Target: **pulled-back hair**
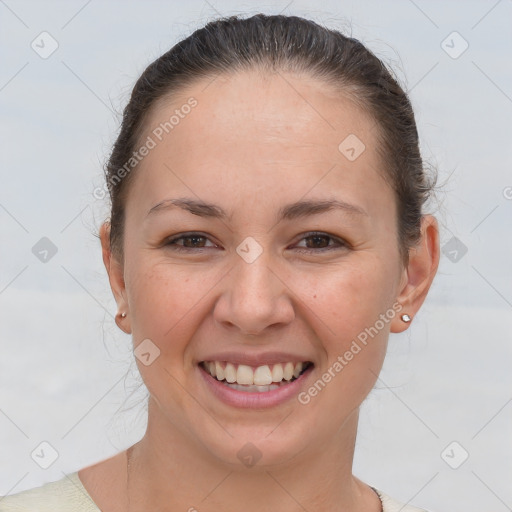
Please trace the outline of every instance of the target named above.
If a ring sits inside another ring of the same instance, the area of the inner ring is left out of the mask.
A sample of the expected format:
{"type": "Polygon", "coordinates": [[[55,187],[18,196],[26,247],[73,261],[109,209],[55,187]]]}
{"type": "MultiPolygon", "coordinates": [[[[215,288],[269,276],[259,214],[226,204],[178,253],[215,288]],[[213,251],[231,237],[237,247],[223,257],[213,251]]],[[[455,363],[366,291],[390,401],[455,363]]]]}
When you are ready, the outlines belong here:
{"type": "Polygon", "coordinates": [[[121,180],[115,178],[140,144],[146,122],[157,100],[181,91],[198,79],[252,69],[291,71],[309,75],[337,88],[343,96],[349,98],[368,113],[376,123],[378,135],[377,150],[383,164],[382,175],[394,191],[397,203],[397,224],[398,243],[402,260],[406,265],[409,251],[420,239],[422,208],[434,187],[437,175],[430,182],[426,175],[420,153],[418,136],[413,110],[407,95],[383,63],[359,41],[309,20],[294,16],[258,14],[248,18],[232,16],[212,21],[177,44],[147,67],[134,86],[130,100],[124,110],[121,129],[105,169],[105,175],[111,199],[110,240],[112,251],[123,260],[123,235],[127,192],[136,167],[121,180]]]}

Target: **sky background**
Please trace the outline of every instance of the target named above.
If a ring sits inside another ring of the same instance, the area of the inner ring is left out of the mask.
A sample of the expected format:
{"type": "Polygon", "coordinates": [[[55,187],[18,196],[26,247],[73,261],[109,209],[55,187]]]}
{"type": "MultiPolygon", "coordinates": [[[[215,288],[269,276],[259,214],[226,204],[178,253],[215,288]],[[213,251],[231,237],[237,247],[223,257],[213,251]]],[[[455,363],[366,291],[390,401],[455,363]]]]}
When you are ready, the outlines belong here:
{"type": "Polygon", "coordinates": [[[131,338],[120,331],[112,318],[116,311],[95,233],[108,214],[108,202],[94,198],[93,189],[103,186],[102,167],[118,129],[121,112],[137,77],[152,60],[217,15],[272,13],[300,15],[344,31],[361,40],[394,69],[414,104],[425,162],[438,169],[441,188],[429,209],[440,221],[443,252],[438,273],[424,306],[406,333],[391,335],[388,354],[380,380],[362,407],[354,468],[356,476],[396,498],[436,511],[504,511],[512,509],[512,343],[512,126],[512,1],[324,1],[240,2],[191,0],[187,2],[139,1],[102,1],[35,2],[0,0],[0,237],[0,496],[40,485],[108,457],[139,440],[145,431],[144,389],[140,384],[130,347],[131,338]],[[46,470],[30,456],[44,442],[51,444],[59,456],[46,470]],[[45,262],[36,256],[41,248],[51,249],[45,262]],[[43,54],[59,44],[50,56],[43,54]]]}

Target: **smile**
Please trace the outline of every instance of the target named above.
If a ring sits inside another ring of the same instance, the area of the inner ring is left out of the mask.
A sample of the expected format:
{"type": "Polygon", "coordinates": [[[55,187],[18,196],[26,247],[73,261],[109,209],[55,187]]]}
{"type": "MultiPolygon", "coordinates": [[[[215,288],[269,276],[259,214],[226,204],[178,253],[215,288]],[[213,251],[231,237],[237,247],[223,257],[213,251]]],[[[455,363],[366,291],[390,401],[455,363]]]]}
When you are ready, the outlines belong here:
{"type": "Polygon", "coordinates": [[[257,367],[223,361],[202,361],[198,365],[209,387],[219,399],[225,402],[238,407],[265,407],[276,405],[298,393],[302,384],[303,376],[310,373],[314,365],[309,361],[295,363],[287,362],[263,365],[257,367]]]}

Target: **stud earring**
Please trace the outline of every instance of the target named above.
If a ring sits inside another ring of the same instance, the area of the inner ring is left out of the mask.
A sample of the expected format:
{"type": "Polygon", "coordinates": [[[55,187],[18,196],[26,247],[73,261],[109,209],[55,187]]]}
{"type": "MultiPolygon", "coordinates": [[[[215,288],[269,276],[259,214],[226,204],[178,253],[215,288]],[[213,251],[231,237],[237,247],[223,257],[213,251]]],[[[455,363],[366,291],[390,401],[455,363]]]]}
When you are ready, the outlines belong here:
{"type": "Polygon", "coordinates": [[[406,323],[412,322],[411,321],[411,317],[407,314],[402,314],[401,317],[402,321],[406,323]]]}
{"type": "Polygon", "coordinates": [[[121,318],[125,318],[127,314],[125,313],[127,312],[122,312],[124,313],[120,313],[121,318]]]}

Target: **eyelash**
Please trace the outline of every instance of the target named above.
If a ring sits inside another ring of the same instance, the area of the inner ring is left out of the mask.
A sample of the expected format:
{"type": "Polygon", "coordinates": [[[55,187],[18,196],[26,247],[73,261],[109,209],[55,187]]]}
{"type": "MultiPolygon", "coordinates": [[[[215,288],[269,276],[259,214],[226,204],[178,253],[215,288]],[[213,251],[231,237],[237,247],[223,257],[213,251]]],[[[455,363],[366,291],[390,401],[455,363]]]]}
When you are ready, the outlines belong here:
{"type": "MultiPolygon", "coordinates": [[[[343,240],[323,232],[308,232],[303,235],[300,241],[310,238],[317,237],[322,237],[333,241],[338,245],[334,245],[317,249],[313,248],[299,249],[298,252],[302,253],[321,252],[330,251],[336,249],[348,248],[349,244],[343,240]]],[[[208,240],[207,236],[201,233],[192,232],[190,233],[181,234],[167,240],[164,245],[178,252],[197,252],[197,250],[202,251],[208,247],[186,247],[175,244],[177,241],[192,238],[203,238],[208,240]]]]}

